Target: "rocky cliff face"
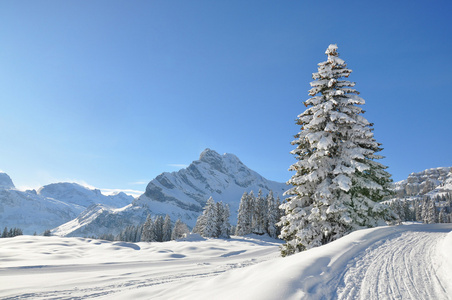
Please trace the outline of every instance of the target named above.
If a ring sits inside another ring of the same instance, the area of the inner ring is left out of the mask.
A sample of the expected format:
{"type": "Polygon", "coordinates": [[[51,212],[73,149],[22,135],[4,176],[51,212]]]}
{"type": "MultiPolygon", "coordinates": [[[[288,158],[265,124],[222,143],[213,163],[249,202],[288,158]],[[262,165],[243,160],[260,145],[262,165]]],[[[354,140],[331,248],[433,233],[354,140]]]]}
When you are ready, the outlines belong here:
{"type": "Polygon", "coordinates": [[[433,193],[452,192],[452,167],[442,167],[440,168],[436,168],[428,169],[424,171],[417,173],[411,173],[406,180],[395,183],[395,189],[397,198],[402,198],[406,197],[427,195],[428,194],[433,193]]]}
{"type": "Polygon", "coordinates": [[[84,212],[89,222],[81,221],[72,224],[74,230],[67,224],[54,230],[55,234],[78,236],[100,235],[106,233],[118,234],[126,225],[137,225],[144,222],[148,213],[153,216],[168,214],[173,221],[180,219],[193,228],[208,198],[212,197],[216,202],[220,201],[229,204],[231,213],[231,224],[236,223],[237,212],[242,194],[253,190],[256,194],[261,189],[265,196],[271,189],[275,196],[281,196],[287,188],[286,183],[280,183],[268,180],[244,165],[235,155],[229,154],[221,155],[211,149],[207,149],[201,153],[198,160],[192,162],[188,167],[177,172],[168,173],[166,172],[159,175],[148,184],[145,193],[133,201],[132,205],[120,210],[108,211],[104,210],[99,214],[99,207],[91,207],[89,211],[84,212]],[[106,232],[106,228],[110,228],[110,232],[106,232]]]}

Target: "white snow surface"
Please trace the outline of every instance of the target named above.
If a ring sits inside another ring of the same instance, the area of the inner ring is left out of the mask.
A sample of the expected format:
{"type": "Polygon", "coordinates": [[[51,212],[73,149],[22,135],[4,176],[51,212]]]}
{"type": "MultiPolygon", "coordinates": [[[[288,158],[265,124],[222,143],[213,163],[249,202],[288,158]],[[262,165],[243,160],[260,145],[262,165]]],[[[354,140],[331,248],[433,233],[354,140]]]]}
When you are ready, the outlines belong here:
{"type": "Polygon", "coordinates": [[[452,224],[407,224],[398,226],[373,228],[354,232],[332,243],[284,258],[279,256],[280,241],[258,236],[236,237],[227,240],[219,239],[205,239],[193,234],[184,240],[161,243],[136,243],[114,242],[80,238],[27,236],[0,239],[0,299],[75,299],[79,298],[116,299],[331,299],[452,299],[452,235],[452,224]]]}

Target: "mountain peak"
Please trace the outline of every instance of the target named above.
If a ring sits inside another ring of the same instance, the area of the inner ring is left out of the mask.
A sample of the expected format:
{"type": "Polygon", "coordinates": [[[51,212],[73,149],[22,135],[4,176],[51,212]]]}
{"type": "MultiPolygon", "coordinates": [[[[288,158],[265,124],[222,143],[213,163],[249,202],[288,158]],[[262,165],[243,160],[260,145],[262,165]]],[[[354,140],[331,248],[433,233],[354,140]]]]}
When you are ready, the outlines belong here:
{"type": "Polygon", "coordinates": [[[0,172],[0,189],[14,189],[15,187],[10,177],[6,173],[0,172]]]}
{"type": "Polygon", "coordinates": [[[217,152],[213,150],[209,149],[211,148],[206,148],[205,150],[201,152],[199,159],[200,161],[204,161],[208,160],[212,158],[219,159],[221,159],[221,155],[217,152]]]}

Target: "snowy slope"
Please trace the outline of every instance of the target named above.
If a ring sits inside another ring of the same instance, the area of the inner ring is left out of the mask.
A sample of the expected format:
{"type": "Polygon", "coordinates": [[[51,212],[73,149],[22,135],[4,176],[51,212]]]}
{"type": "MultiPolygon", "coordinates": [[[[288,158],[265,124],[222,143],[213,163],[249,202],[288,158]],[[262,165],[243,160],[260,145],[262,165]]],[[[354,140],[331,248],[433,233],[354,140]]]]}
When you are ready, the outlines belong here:
{"type": "Polygon", "coordinates": [[[45,230],[54,228],[75,218],[89,206],[98,203],[114,207],[121,207],[131,203],[134,198],[123,193],[110,196],[105,196],[98,190],[91,190],[74,183],[58,183],[45,186],[36,191],[22,191],[15,189],[14,185],[10,177],[4,173],[0,173],[0,225],[2,229],[6,226],[7,228],[16,227],[21,228],[25,234],[31,234],[35,233],[40,234],[45,230]]]}
{"type": "Polygon", "coordinates": [[[207,200],[211,195],[216,202],[222,201],[230,205],[231,217],[231,224],[235,224],[240,200],[243,193],[253,191],[257,194],[260,188],[265,196],[272,189],[276,197],[281,196],[287,188],[286,184],[268,180],[248,168],[234,154],[227,154],[221,155],[211,149],[207,149],[201,153],[199,160],[194,161],[188,167],[177,172],[167,173],[162,173],[149,183],[144,194],[133,201],[132,205],[120,210],[109,210],[103,209],[102,213],[98,213],[99,207],[91,207],[82,214],[91,216],[83,220],[79,218],[53,230],[53,234],[69,236],[98,236],[106,233],[117,234],[128,225],[136,225],[144,223],[148,213],[153,216],[168,214],[173,222],[180,219],[188,225],[193,228],[207,200]]]}
{"type": "Polygon", "coordinates": [[[174,241],[162,243],[137,243],[111,242],[79,238],[22,236],[13,238],[0,239],[0,299],[30,298],[35,299],[59,298],[138,299],[339,299],[451,299],[452,291],[452,224],[413,224],[399,226],[375,228],[357,231],[329,244],[284,258],[279,257],[279,242],[271,239],[261,240],[256,237],[234,237],[230,240],[191,238],[186,241],[174,241]]]}

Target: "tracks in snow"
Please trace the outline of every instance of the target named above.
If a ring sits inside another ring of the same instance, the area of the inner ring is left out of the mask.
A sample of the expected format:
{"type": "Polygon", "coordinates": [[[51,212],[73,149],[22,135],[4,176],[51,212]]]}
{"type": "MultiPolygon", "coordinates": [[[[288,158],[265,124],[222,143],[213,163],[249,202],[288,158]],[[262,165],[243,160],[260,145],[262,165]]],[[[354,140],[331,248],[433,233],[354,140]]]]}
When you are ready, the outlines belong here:
{"type": "Polygon", "coordinates": [[[428,299],[450,299],[437,275],[438,264],[437,255],[437,244],[446,234],[441,232],[433,232],[413,231],[411,232],[404,232],[397,236],[374,244],[350,262],[340,278],[337,293],[337,298],[342,300],[349,299],[411,299],[415,300],[428,299]]]}

